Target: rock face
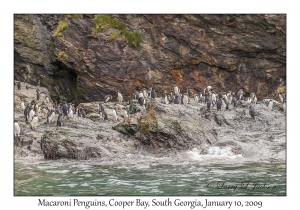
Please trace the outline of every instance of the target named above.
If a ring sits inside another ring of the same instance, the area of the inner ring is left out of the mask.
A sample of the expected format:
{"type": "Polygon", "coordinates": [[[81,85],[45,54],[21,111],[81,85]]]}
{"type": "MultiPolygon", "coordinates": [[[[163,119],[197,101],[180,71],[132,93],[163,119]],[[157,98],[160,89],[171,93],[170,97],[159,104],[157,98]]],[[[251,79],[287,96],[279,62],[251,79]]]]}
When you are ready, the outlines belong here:
{"type": "Polygon", "coordinates": [[[36,85],[40,79],[42,86],[48,89],[53,100],[60,102],[65,99],[77,103],[83,102],[102,101],[106,94],[111,94],[116,100],[117,90],[121,90],[125,100],[132,98],[132,91],[136,89],[149,88],[152,84],[159,96],[164,89],[169,90],[176,84],[184,91],[188,86],[195,91],[202,91],[206,86],[211,85],[217,90],[231,90],[236,91],[242,87],[248,95],[254,91],[260,100],[267,97],[276,99],[274,94],[285,89],[286,75],[286,15],[191,15],[108,15],[113,19],[125,24],[127,32],[140,32],[142,36],[141,48],[137,50],[131,47],[123,35],[113,37],[120,30],[113,28],[109,28],[99,33],[93,32],[95,15],[85,15],[75,18],[69,15],[47,15],[15,15],[14,52],[15,59],[14,68],[15,79],[36,85]],[[60,36],[54,35],[60,26],[60,21],[66,21],[67,27],[62,28],[60,36]]]}
{"type": "MultiPolygon", "coordinates": [[[[201,102],[196,104],[193,98],[187,106],[180,104],[162,104],[159,99],[148,99],[149,106],[146,110],[139,106],[136,100],[121,104],[128,109],[132,107],[139,107],[141,111],[133,113],[126,119],[122,117],[121,112],[117,109],[119,120],[115,122],[112,116],[112,112],[115,102],[104,103],[104,107],[109,119],[105,121],[100,117],[95,119],[98,103],[96,102],[79,104],[87,111],[87,118],[66,118],[62,127],[56,127],[57,115],[52,123],[47,123],[45,118],[41,114],[36,131],[31,129],[25,121],[20,105],[21,99],[27,104],[35,98],[34,90],[38,87],[32,86],[29,90],[24,89],[18,90],[15,86],[15,102],[14,117],[19,123],[21,130],[21,135],[15,138],[15,158],[38,156],[45,159],[58,159],[62,158],[82,160],[97,158],[121,158],[129,154],[149,153],[158,156],[169,156],[174,155],[178,152],[196,149],[202,155],[207,154],[209,148],[214,147],[224,148],[237,155],[254,160],[268,160],[273,159],[284,161],[286,146],[286,125],[281,103],[274,102],[273,111],[269,110],[267,106],[269,99],[261,101],[254,105],[256,120],[251,119],[248,106],[252,104],[241,100],[236,108],[229,104],[229,110],[217,112],[215,107],[210,111],[206,110],[206,104],[201,102]]],[[[44,88],[40,88],[43,93],[37,103],[41,104],[50,93],[44,88]]],[[[29,84],[22,83],[22,87],[29,84]]]]}

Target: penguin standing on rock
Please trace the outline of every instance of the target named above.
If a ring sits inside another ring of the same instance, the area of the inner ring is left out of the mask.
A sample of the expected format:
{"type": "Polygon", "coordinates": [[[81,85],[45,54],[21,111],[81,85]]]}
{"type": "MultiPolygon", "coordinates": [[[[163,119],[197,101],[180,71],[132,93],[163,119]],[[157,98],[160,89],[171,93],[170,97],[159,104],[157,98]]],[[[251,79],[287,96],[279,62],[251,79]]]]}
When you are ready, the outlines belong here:
{"type": "Polygon", "coordinates": [[[27,105],[24,110],[24,112],[25,122],[29,121],[29,114],[30,110],[29,105],[27,105]]]}
{"type": "Polygon", "coordinates": [[[49,113],[48,111],[47,118],[47,123],[51,123],[53,120],[55,116],[55,113],[52,109],[49,113]]]}
{"type": "Polygon", "coordinates": [[[285,97],[283,93],[281,92],[280,91],[279,96],[281,103],[283,103],[286,98],[285,97]]]}
{"type": "Polygon", "coordinates": [[[124,106],[121,110],[121,113],[124,118],[124,122],[127,121],[128,117],[128,115],[127,111],[125,107],[124,106]]]}
{"type": "Polygon", "coordinates": [[[177,94],[175,95],[174,104],[179,104],[180,103],[179,100],[179,96],[177,94]]]}
{"type": "Polygon", "coordinates": [[[155,89],[153,88],[151,88],[151,98],[153,99],[157,98],[156,97],[155,89]]]}
{"type": "Polygon", "coordinates": [[[36,90],[37,95],[37,99],[39,102],[40,96],[39,90],[36,90]]]}
{"type": "Polygon", "coordinates": [[[222,99],[223,98],[223,94],[222,91],[219,91],[218,94],[219,99],[222,99]]]}
{"type": "Polygon", "coordinates": [[[65,101],[62,107],[63,117],[67,116],[68,114],[68,110],[69,110],[68,106],[66,102],[65,101]]]}
{"type": "Polygon", "coordinates": [[[17,137],[15,136],[20,136],[20,128],[18,123],[15,119],[14,121],[14,136],[17,137]]]}
{"type": "Polygon", "coordinates": [[[101,113],[102,113],[102,116],[104,121],[109,119],[108,118],[108,117],[106,112],[105,111],[104,109],[101,113]]]}
{"type": "Polygon", "coordinates": [[[49,99],[47,95],[45,99],[47,104],[49,103],[49,99]]]}
{"type": "Polygon", "coordinates": [[[253,104],[252,106],[249,106],[249,114],[251,115],[251,119],[255,119],[255,112],[253,108],[253,104]]]}
{"type": "Polygon", "coordinates": [[[221,111],[222,103],[222,99],[219,98],[216,105],[217,105],[217,111],[221,111]]]}
{"type": "Polygon", "coordinates": [[[104,101],[105,103],[109,101],[110,100],[112,100],[112,96],[110,95],[106,95],[104,99],[104,101]]]}
{"type": "Polygon", "coordinates": [[[57,127],[61,127],[63,124],[63,114],[61,113],[60,112],[57,120],[57,127]]]}
{"type": "Polygon", "coordinates": [[[194,94],[195,105],[196,104],[198,104],[199,100],[199,98],[197,94],[194,94]]]}
{"type": "Polygon", "coordinates": [[[21,88],[21,83],[19,81],[17,84],[18,90],[22,89],[21,88]]]}
{"type": "Polygon", "coordinates": [[[81,113],[81,117],[84,118],[86,118],[86,113],[84,109],[82,108],[79,109],[81,113]]]}
{"type": "Polygon", "coordinates": [[[143,95],[145,99],[148,97],[148,93],[144,87],[143,89],[143,95]]]}
{"type": "Polygon", "coordinates": [[[31,108],[29,108],[29,119],[27,120],[32,121],[33,118],[35,114],[34,110],[31,108]]]}
{"type": "Polygon", "coordinates": [[[237,99],[238,101],[242,99],[243,93],[243,89],[240,89],[237,94],[237,99]]]}
{"type": "Polygon", "coordinates": [[[142,105],[145,110],[145,108],[146,100],[142,97],[141,96],[138,100],[138,101],[141,107],[142,105]]]}
{"type": "Polygon", "coordinates": [[[38,125],[38,116],[39,115],[35,114],[31,122],[31,129],[32,129],[36,130],[38,125]]]}
{"type": "Polygon", "coordinates": [[[21,101],[21,110],[24,111],[25,110],[25,106],[23,101],[21,101]]]}
{"type": "Polygon", "coordinates": [[[119,90],[117,93],[117,100],[120,102],[118,103],[122,103],[123,99],[123,97],[121,93],[120,92],[119,90]]]}
{"type": "Polygon", "coordinates": [[[174,94],[177,94],[177,96],[180,92],[180,90],[178,86],[176,85],[174,88],[174,94]]]}
{"type": "Polygon", "coordinates": [[[251,97],[251,102],[256,104],[257,100],[256,94],[255,93],[251,93],[250,99],[251,97]]]}
{"type": "Polygon", "coordinates": [[[116,122],[118,121],[118,115],[117,114],[116,109],[115,107],[112,111],[112,115],[115,123],[116,122]]]}
{"type": "Polygon", "coordinates": [[[210,111],[212,103],[213,102],[209,99],[207,102],[207,110],[210,111]]]}
{"type": "Polygon", "coordinates": [[[164,90],[164,92],[162,94],[162,103],[166,102],[165,101],[165,97],[167,93],[166,94],[166,90],[164,90]]]}
{"type": "Polygon", "coordinates": [[[271,112],[273,108],[273,100],[270,100],[268,104],[268,108],[271,112]]]}
{"type": "Polygon", "coordinates": [[[139,94],[135,89],[133,94],[135,99],[137,100],[139,98],[139,94]]]}
{"type": "Polygon", "coordinates": [[[187,94],[189,98],[193,97],[193,94],[191,89],[189,88],[187,88],[187,94]]]}
{"type": "Polygon", "coordinates": [[[182,101],[185,106],[187,105],[189,100],[188,97],[187,93],[186,93],[182,96],[182,98],[183,96],[182,101]]]}
{"type": "Polygon", "coordinates": [[[103,103],[99,103],[99,113],[105,110],[104,109],[103,103]]]}

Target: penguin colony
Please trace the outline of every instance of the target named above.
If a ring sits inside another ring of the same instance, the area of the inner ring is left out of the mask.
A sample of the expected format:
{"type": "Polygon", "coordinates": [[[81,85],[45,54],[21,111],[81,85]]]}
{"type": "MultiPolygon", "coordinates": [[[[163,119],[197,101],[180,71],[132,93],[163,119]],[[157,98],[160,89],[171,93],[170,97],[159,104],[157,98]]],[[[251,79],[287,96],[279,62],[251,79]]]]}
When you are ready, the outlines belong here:
{"type": "MultiPolygon", "coordinates": [[[[256,93],[251,93],[249,97],[244,97],[245,92],[241,88],[236,95],[233,91],[223,92],[220,90],[216,92],[210,85],[202,91],[194,94],[192,90],[189,86],[183,94],[177,84],[173,89],[168,92],[165,90],[162,91],[161,99],[157,98],[155,88],[151,87],[148,89],[144,88],[139,92],[136,90],[133,91],[133,98],[138,102],[142,109],[146,109],[150,100],[156,100],[161,103],[168,105],[179,104],[186,106],[190,103],[190,99],[193,98],[194,104],[202,103],[206,103],[206,111],[210,112],[213,108],[218,112],[225,110],[230,110],[229,105],[236,107],[238,106],[238,102],[242,100],[247,101],[250,105],[248,106],[250,119],[255,119],[256,113],[254,108],[257,101],[256,93]]],[[[61,105],[55,106],[50,99],[46,95],[45,101],[41,101],[41,94],[38,88],[36,90],[36,98],[31,101],[31,103],[25,104],[24,101],[21,101],[20,107],[24,114],[24,118],[25,122],[29,122],[31,126],[31,129],[36,130],[38,126],[38,122],[42,119],[47,118],[47,124],[56,121],[56,128],[63,126],[66,119],[74,118],[75,117],[86,118],[86,113],[83,107],[75,107],[75,104],[65,102],[61,105]]],[[[117,91],[116,94],[117,103],[115,103],[111,113],[113,122],[118,122],[121,116],[124,120],[125,123],[131,119],[127,109],[123,104],[124,98],[121,91],[117,91]]],[[[104,108],[104,104],[114,99],[112,95],[106,95],[103,100],[99,104],[99,114],[105,122],[109,121],[107,113],[104,108]]],[[[282,105],[284,112],[286,112],[286,97],[281,91],[278,96],[282,105]]],[[[14,122],[14,136],[20,136],[20,127],[16,119],[14,122]]],[[[274,100],[270,100],[267,106],[270,112],[273,110],[273,106],[274,100]]],[[[16,91],[21,90],[21,82],[14,82],[17,87],[16,91]]],[[[27,84],[25,89],[28,89],[27,84]]]]}

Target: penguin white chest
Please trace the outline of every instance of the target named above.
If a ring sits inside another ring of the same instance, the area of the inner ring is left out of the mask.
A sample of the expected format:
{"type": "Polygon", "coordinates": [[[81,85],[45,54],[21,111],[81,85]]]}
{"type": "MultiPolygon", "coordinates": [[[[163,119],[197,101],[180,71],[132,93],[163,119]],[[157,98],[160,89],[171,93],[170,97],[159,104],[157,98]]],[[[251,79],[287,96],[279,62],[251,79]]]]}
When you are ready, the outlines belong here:
{"type": "Polygon", "coordinates": [[[118,97],[117,98],[120,103],[122,103],[123,98],[122,94],[118,92],[118,97]]]}
{"type": "Polygon", "coordinates": [[[22,111],[26,108],[25,107],[23,100],[21,103],[21,107],[22,111]]]}
{"type": "Polygon", "coordinates": [[[14,124],[14,134],[15,136],[19,136],[20,134],[20,128],[18,123],[16,121],[14,124]]]}
{"type": "Polygon", "coordinates": [[[34,128],[36,128],[38,124],[38,117],[36,116],[32,119],[31,126],[34,128]]]}
{"type": "Polygon", "coordinates": [[[188,101],[188,99],[187,95],[184,95],[183,97],[183,101],[184,105],[187,105],[188,101]]]}

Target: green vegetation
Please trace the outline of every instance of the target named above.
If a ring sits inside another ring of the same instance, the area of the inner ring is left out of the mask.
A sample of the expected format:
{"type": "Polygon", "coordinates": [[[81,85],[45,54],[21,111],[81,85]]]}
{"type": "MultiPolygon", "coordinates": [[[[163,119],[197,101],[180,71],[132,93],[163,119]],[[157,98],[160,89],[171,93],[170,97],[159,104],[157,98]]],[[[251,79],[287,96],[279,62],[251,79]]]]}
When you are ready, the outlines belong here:
{"type": "Polygon", "coordinates": [[[69,14],[64,16],[66,17],[61,21],[59,22],[57,27],[54,33],[54,36],[59,37],[63,37],[62,31],[64,31],[68,26],[68,19],[74,19],[83,18],[83,15],[81,14],[69,14]]]}
{"type": "Polygon", "coordinates": [[[63,51],[60,51],[58,54],[58,56],[59,60],[63,61],[67,59],[68,58],[67,54],[63,51]]]}
{"type": "Polygon", "coordinates": [[[140,44],[142,40],[142,36],[140,32],[135,32],[131,33],[126,30],[126,28],[125,24],[106,15],[96,15],[94,19],[95,27],[93,28],[93,32],[98,33],[102,32],[109,29],[109,28],[113,28],[122,31],[119,33],[115,32],[112,34],[111,39],[114,39],[124,36],[128,42],[129,46],[133,47],[135,49],[139,50],[141,46],[140,45],[140,44]]]}
{"type": "Polygon", "coordinates": [[[120,35],[122,34],[115,32],[113,32],[111,36],[111,39],[116,39],[122,36],[120,35]]]}

